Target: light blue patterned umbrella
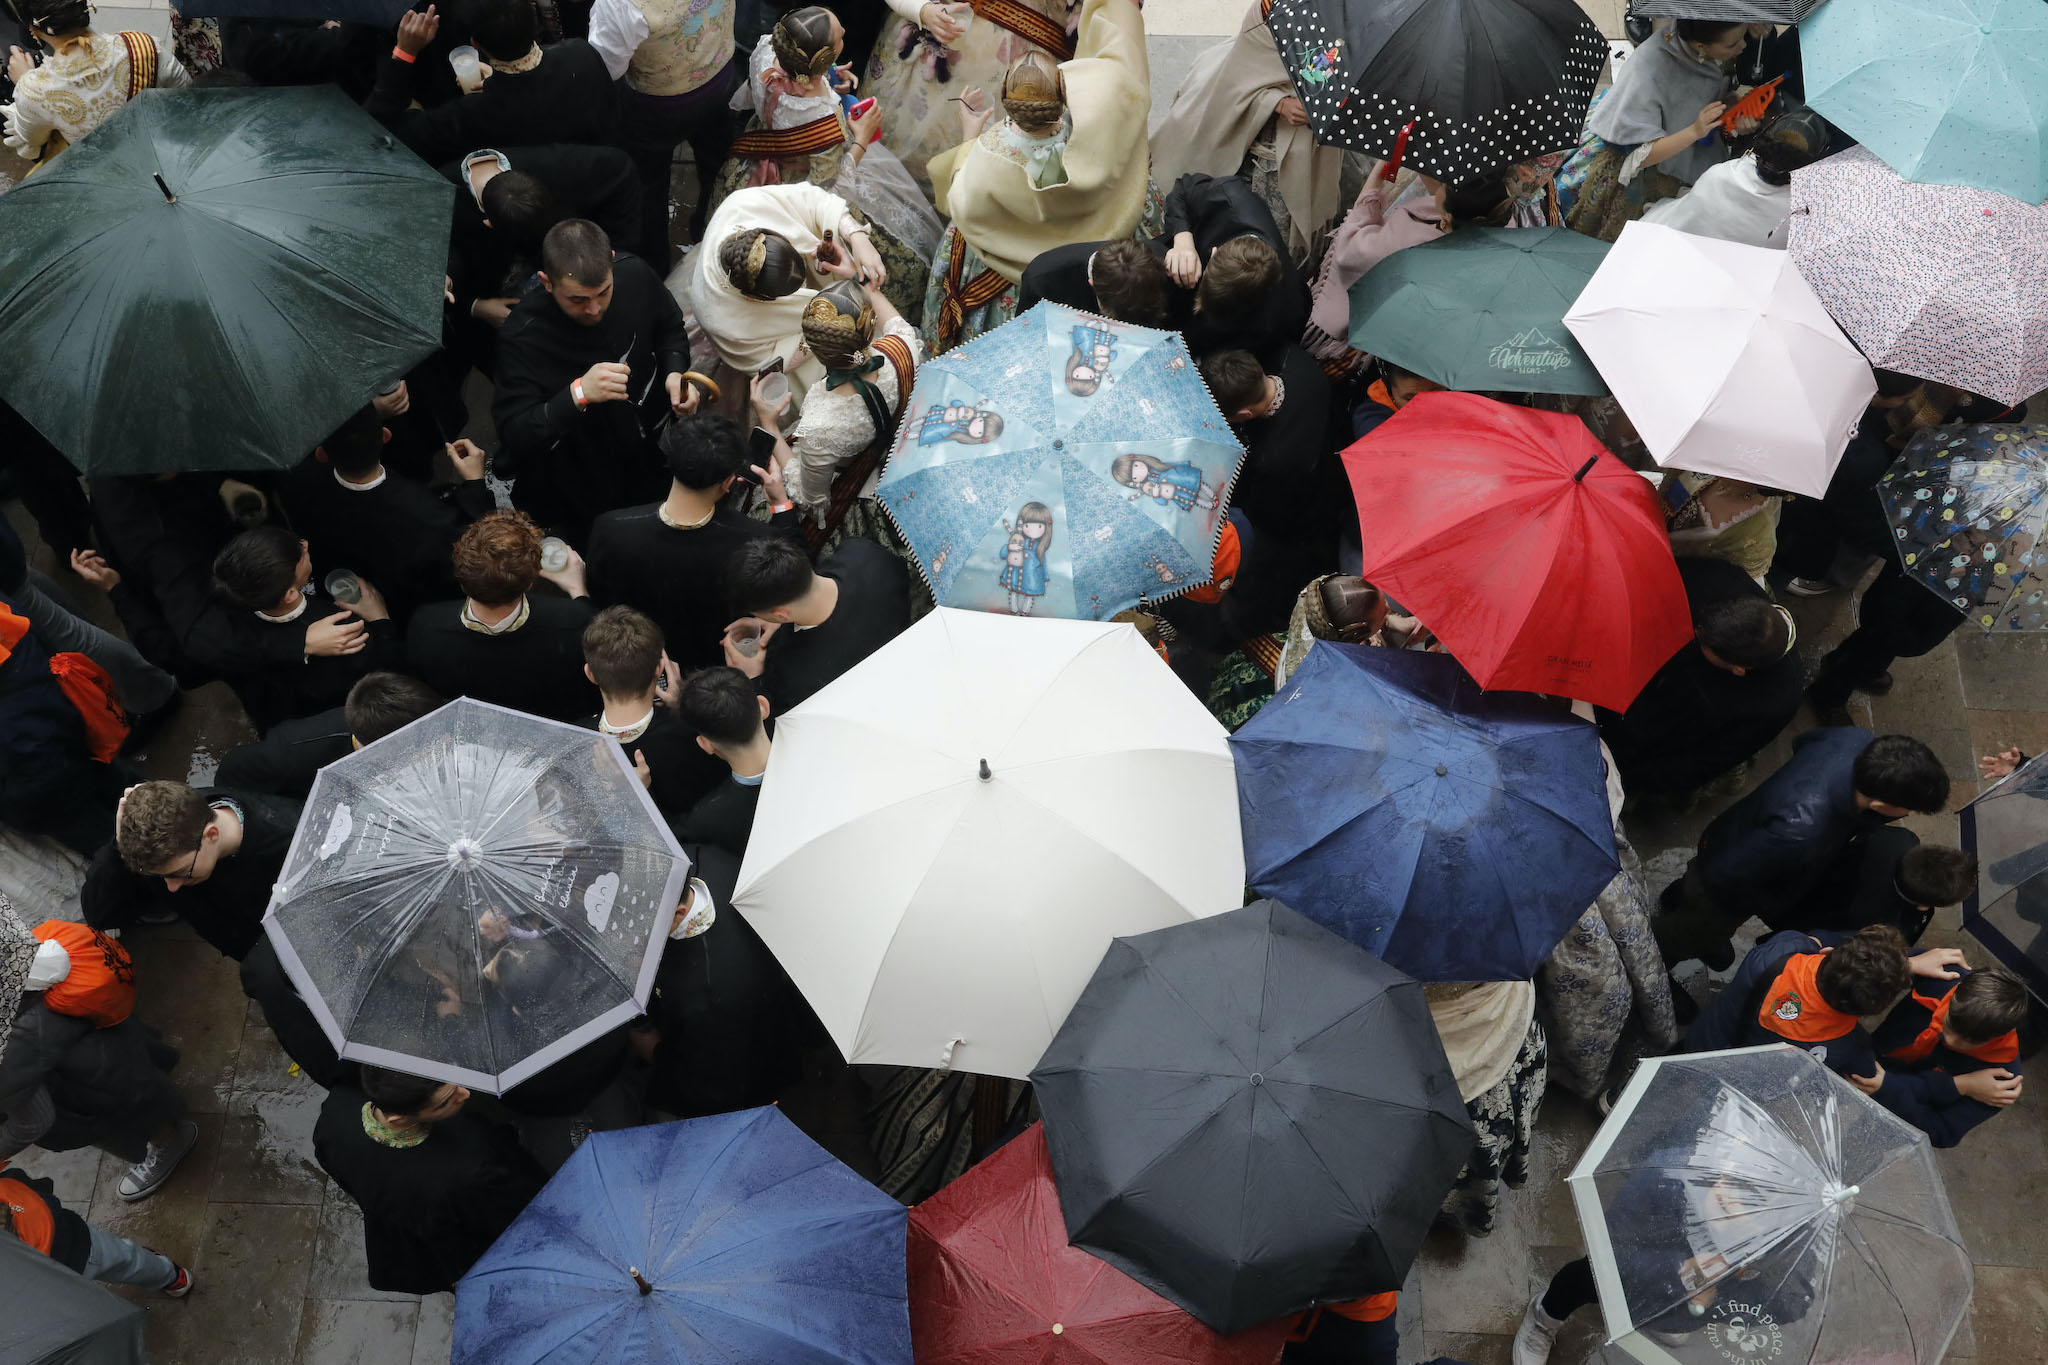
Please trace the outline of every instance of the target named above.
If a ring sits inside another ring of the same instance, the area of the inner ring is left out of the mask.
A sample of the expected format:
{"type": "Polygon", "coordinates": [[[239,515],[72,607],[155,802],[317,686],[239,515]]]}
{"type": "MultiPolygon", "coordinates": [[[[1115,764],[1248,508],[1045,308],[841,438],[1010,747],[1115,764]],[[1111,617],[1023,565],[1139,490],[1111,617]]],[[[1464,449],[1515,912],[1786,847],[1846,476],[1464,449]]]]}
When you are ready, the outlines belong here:
{"type": "Polygon", "coordinates": [[[1199,376],[1180,336],[1046,304],[922,366],[878,489],[879,500],[914,551],[939,603],[957,608],[1089,620],[1104,620],[1144,599],[1162,600],[1208,581],[1229,493],[1244,453],[1199,376]]]}
{"type": "Polygon", "coordinates": [[[1910,181],[1993,190],[2034,206],[2048,198],[2048,7],[2039,0],[1830,0],[1799,23],[1804,79],[1809,105],[1910,181]]]}

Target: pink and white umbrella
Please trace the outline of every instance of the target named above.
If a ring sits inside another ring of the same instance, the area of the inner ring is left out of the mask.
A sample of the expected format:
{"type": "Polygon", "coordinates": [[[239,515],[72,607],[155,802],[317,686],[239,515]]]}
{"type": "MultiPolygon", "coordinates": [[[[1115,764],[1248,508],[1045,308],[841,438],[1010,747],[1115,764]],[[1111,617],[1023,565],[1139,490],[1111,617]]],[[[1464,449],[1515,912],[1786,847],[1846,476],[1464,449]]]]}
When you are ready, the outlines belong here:
{"type": "Polygon", "coordinates": [[[1857,146],[1793,173],[1789,251],[1803,276],[1873,365],[1953,385],[2014,405],[2048,385],[2048,205],[2034,206],[1988,190],[1908,182],[1865,149],[1857,146]]]}

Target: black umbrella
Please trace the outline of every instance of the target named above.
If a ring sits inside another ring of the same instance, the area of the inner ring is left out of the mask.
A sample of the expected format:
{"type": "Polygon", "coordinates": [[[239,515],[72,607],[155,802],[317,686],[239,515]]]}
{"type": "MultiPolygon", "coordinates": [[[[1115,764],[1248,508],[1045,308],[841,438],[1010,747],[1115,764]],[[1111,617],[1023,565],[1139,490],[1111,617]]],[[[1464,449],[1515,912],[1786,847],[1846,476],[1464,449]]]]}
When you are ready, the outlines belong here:
{"type": "Polygon", "coordinates": [[[444,271],[455,188],[332,86],[287,88],[146,91],[0,200],[0,395],[87,475],[291,467],[376,393],[440,346],[444,271]]]}
{"type": "Polygon", "coordinates": [[[1387,158],[1402,128],[1414,121],[1403,164],[1451,184],[1527,159],[1575,147],[1608,51],[1605,39],[1574,0],[1275,0],[1269,16],[1270,29],[1318,141],[1387,158]]]}
{"type": "Polygon", "coordinates": [[[275,20],[331,20],[368,24],[383,28],[391,27],[411,7],[410,0],[181,0],[178,13],[187,17],[233,17],[275,20]]]}
{"type": "Polygon", "coordinates": [[[1292,1311],[1398,1289],[1475,1138],[1419,983],[1277,902],[1262,900],[1238,911],[1115,941],[1032,1075],[1070,1239],[1224,1333],[1292,1311]]]}

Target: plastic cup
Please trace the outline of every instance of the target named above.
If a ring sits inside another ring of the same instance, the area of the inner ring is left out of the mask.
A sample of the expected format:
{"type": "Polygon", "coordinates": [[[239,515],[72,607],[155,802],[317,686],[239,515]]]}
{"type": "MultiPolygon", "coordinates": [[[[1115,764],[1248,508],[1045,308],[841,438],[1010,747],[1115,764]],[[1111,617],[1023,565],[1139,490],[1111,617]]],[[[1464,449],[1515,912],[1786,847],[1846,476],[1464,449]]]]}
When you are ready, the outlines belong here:
{"type": "Polygon", "coordinates": [[[757,396],[773,411],[780,412],[790,398],[790,387],[787,377],[778,371],[765,375],[757,396]]]}
{"type": "Polygon", "coordinates": [[[550,536],[543,539],[540,546],[541,556],[541,565],[544,572],[557,572],[565,568],[569,561],[570,548],[567,543],[559,538],[550,536]]]}
{"type": "Polygon", "coordinates": [[[449,54],[449,60],[459,85],[463,93],[473,93],[481,88],[483,81],[480,58],[476,47],[464,45],[452,49],[449,54]]]}
{"type": "Polygon", "coordinates": [[[736,653],[744,657],[751,658],[758,654],[761,642],[761,627],[755,624],[736,624],[732,629],[733,646],[736,653]]]}
{"type": "Polygon", "coordinates": [[[362,597],[362,584],[354,573],[346,569],[337,569],[330,572],[323,581],[323,586],[328,596],[338,605],[351,606],[358,604],[362,597]]]}

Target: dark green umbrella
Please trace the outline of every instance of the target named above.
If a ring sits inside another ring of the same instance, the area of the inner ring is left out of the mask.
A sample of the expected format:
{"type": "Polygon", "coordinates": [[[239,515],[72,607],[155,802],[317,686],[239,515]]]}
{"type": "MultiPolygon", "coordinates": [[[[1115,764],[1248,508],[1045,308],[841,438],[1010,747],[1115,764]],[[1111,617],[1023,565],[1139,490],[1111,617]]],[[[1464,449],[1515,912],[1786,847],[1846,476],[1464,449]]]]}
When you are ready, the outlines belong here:
{"type": "Polygon", "coordinates": [[[147,91],[0,201],[0,394],[88,475],[293,466],[355,410],[440,345],[444,270],[455,188],[332,87],[147,91]]]}
{"type": "Polygon", "coordinates": [[[1463,228],[1429,243],[1394,252],[1355,283],[1350,291],[1350,345],[1457,391],[1605,395],[1609,388],[1563,323],[1563,318],[1608,251],[1609,244],[1562,227],[1526,229],[1463,228]]]}

